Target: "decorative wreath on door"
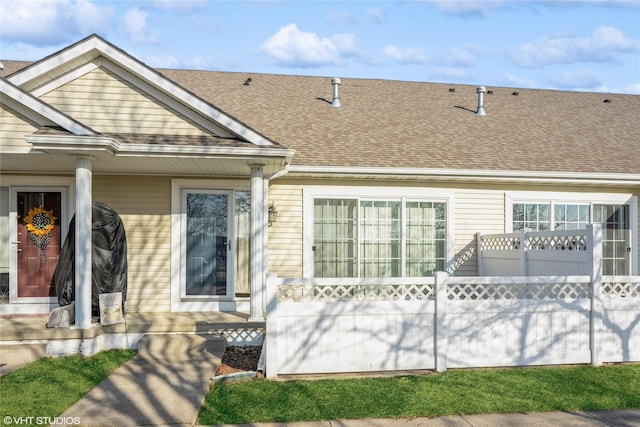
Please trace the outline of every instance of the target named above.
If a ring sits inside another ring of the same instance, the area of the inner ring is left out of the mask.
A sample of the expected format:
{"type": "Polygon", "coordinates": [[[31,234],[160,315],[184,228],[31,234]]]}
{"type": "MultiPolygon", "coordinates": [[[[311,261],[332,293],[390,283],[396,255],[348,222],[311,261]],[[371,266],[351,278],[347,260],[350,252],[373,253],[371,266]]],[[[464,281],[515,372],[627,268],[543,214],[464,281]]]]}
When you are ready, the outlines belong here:
{"type": "Polygon", "coordinates": [[[51,240],[51,232],[55,226],[55,220],[58,218],[53,215],[53,210],[46,211],[43,206],[31,208],[27,216],[24,220],[31,239],[35,245],[39,248],[42,261],[46,264],[48,261],[46,253],[46,249],[51,240]]]}

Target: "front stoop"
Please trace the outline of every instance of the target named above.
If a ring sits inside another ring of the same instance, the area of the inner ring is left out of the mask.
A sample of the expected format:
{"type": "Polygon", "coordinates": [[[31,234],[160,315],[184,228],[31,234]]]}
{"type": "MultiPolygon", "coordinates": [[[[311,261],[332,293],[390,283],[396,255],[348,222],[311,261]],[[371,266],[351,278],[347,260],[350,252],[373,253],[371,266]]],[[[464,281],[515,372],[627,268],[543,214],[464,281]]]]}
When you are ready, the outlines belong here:
{"type": "Polygon", "coordinates": [[[37,360],[46,356],[46,343],[18,344],[6,344],[0,342],[0,377],[5,375],[15,370],[23,367],[37,360]]]}
{"type": "Polygon", "coordinates": [[[149,334],[140,340],[138,355],[124,364],[61,415],[61,419],[85,426],[103,426],[107,425],[130,426],[161,425],[194,425],[216,371],[221,362],[225,349],[225,340],[221,335],[171,334],[149,334]]]}
{"type": "Polygon", "coordinates": [[[0,351],[5,347],[13,349],[15,345],[21,346],[46,343],[46,356],[60,356],[76,354],[91,356],[102,350],[113,349],[137,349],[139,342],[144,336],[152,334],[194,334],[200,336],[223,335],[229,345],[258,345],[262,343],[265,322],[248,322],[246,314],[238,313],[206,312],[193,312],[189,313],[128,313],[123,323],[106,326],[94,322],[89,329],[61,328],[46,328],[47,316],[0,316],[0,351]]]}

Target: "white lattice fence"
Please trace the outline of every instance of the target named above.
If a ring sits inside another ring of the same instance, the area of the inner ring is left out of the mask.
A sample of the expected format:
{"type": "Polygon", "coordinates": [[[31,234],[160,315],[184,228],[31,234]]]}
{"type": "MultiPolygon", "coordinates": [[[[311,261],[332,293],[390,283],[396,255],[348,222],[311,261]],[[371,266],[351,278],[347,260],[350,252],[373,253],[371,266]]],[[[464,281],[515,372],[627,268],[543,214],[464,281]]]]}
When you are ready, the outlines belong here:
{"type": "Polygon", "coordinates": [[[561,231],[526,232],[486,235],[478,234],[479,276],[535,276],[591,274],[592,264],[601,260],[594,260],[593,244],[601,241],[601,226],[588,225],[585,230],[561,231]]]}
{"type": "Polygon", "coordinates": [[[434,365],[433,349],[434,343],[434,316],[433,277],[404,279],[275,279],[270,276],[268,294],[275,297],[268,301],[267,326],[267,369],[268,375],[273,376],[274,370],[279,374],[334,372],[352,372],[421,369],[432,369],[434,365]]]}
{"type": "Polygon", "coordinates": [[[602,329],[600,345],[602,349],[601,357],[604,362],[640,361],[640,276],[603,276],[602,281],[602,298],[603,312],[602,329]]]}
{"type": "Polygon", "coordinates": [[[446,317],[444,323],[448,335],[446,367],[511,366],[550,364],[587,363],[591,360],[589,327],[590,311],[591,281],[589,276],[561,276],[559,277],[459,278],[451,277],[447,279],[446,317]]]}
{"type": "Polygon", "coordinates": [[[383,371],[388,370],[434,369],[442,371],[452,367],[478,367],[586,363],[598,365],[604,362],[640,361],[640,276],[594,277],[588,276],[450,277],[445,273],[436,273],[434,277],[379,279],[281,279],[269,274],[267,294],[267,376],[272,378],[280,374],[383,371]]]}

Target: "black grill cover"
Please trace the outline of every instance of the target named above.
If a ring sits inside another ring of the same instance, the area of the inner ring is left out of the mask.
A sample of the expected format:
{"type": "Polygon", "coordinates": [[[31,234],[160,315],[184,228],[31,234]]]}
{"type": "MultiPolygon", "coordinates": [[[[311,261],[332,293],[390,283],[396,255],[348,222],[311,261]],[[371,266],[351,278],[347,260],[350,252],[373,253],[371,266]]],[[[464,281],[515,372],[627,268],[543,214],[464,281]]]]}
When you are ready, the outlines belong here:
{"type": "MultiPolygon", "coordinates": [[[[104,204],[95,201],[92,206],[92,315],[99,316],[99,295],[103,293],[122,292],[123,314],[127,288],[127,249],[125,229],[120,217],[115,210],[104,204]]],[[[60,307],[67,305],[75,300],[75,214],[70,223],[69,230],[61,251],[53,279],[60,307]]]]}

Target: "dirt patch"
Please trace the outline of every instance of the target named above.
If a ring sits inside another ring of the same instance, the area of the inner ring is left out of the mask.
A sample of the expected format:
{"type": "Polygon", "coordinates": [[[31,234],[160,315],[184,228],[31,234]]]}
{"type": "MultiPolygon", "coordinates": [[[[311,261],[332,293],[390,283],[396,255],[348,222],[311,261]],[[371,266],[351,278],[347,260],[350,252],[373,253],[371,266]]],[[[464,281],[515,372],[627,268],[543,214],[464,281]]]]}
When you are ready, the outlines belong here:
{"type": "Polygon", "coordinates": [[[262,348],[261,346],[228,346],[223,356],[222,361],[215,375],[224,375],[232,373],[248,371],[256,371],[262,348]]]}

